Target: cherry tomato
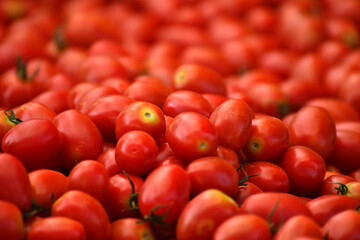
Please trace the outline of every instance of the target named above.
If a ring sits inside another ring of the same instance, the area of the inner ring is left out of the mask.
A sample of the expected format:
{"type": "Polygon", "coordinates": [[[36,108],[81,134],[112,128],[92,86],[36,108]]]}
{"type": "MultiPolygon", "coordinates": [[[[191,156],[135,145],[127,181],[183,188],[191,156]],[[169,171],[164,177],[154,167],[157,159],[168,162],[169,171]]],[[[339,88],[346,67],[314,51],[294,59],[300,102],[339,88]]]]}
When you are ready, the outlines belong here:
{"type": "Polygon", "coordinates": [[[16,117],[17,117],[23,121],[25,121],[36,118],[47,119],[51,121],[55,118],[56,114],[55,112],[45,105],[41,103],[31,102],[27,102],[13,109],[16,117]]]}
{"type": "Polygon", "coordinates": [[[264,161],[256,161],[258,162],[253,162],[245,164],[242,168],[238,170],[239,178],[241,179],[247,176],[251,176],[248,181],[253,183],[259,187],[262,191],[267,192],[281,192],[288,193],[290,186],[289,177],[283,169],[277,165],[273,163],[264,161]]]}
{"type": "Polygon", "coordinates": [[[270,222],[276,227],[280,226],[281,222],[285,222],[293,216],[302,215],[312,218],[312,214],[305,204],[302,199],[294,195],[286,193],[265,192],[252,195],[247,198],[241,206],[241,208],[250,213],[258,215],[265,219],[270,218],[270,222]]]}
{"type": "Polygon", "coordinates": [[[110,235],[111,229],[110,221],[106,212],[102,205],[95,198],[88,194],[84,192],[77,190],[71,190],[62,195],[53,205],[51,211],[51,215],[56,217],[57,216],[70,218],[79,222],[84,226],[86,234],[86,239],[108,239],[110,235]]]}
{"type": "Polygon", "coordinates": [[[102,152],[97,158],[96,160],[104,165],[104,166],[108,173],[109,177],[111,177],[116,174],[120,173],[121,171],[117,163],[115,158],[115,154],[116,148],[114,147],[110,147],[102,152]]]}
{"type": "Polygon", "coordinates": [[[224,221],[221,225],[216,228],[213,238],[215,240],[234,240],[238,239],[257,240],[263,239],[264,240],[271,240],[271,235],[270,228],[266,220],[265,220],[259,216],[252,214],[240,214],[242,215],[237,215],[230,218],[224,221]]]}
{"type": "Polygon", "coordinates": [[[66,187],[66,183],[67,179],[65,175],[60,172],[52,170],[46,169],[39,169],[34,171],[33,171],[28,174],[31,186],[32,194],[32,200],[39,206],[43,208],[49,208],[53,203],[56,200],[65,193],[66,187]]]}
{"type": "Polygon", "coordinates": [[[22,217],[21,212],[18,206],[17,207],[14,203],[4,200],[0,200],[0,238],[3,239],[9,239],[20,240],[25,238],[25,230],[24,223],[22,217]]]}
{"type": "Polygon", "coordinates": [[[18,158],[24,165],[30,171],[41,167],[57,155],[62,146],[63,137],[51,120],[43,119],[33,119],[27,121],[21,122],[8,131],[2,139],[2,148],[3,152],[12,154],[18,158]]]}
{"type": "Polygon", "coordinates": [[[312,106],[304,106],[295,114],[288,126],[291,145],[302,145],[307,146],[311,148],[320,154],[323,158],[326,161],[334,147],[336,138],[336,130],[334,121],[330,114],[324,108],[312,106]]]}
{"type": "Polygon", "coordinates": [[[333,216],[343,211],[350,209],[355,209],[359,203],[354,199],[348,196],[340,195],[324,195],[310,200],[306,204],[308,208],[311,212],[315,221],[321,226],[322,226],[333,216]]]}
{"type": "Polygon", "coordinates": [[[254,194],[263,192],[257,185],[251,182],[247,181],[244,182],[244,183],[238,186],[236,193],[234,198],[237,203],[237,204],[241,206],[245,200],[245,199],[254,194]]]}
{"type": "Polygon", "coordinates": [[[305,196],[311,196],[321,185],[323,181],[325,174],[326,170],[326,166],[324,161],[322,157],[316,152],[310,148],[303,146],[299,145],[289,147],[282,155],[279,160],[278,165],[285,171],[289,178],[290,184],[290,192],[296,195],[305,196]]]}
{"type": "Polygon", "coordinates": [[[130,104],[126,107],[118,114],[115,125],[115,132],[117,140],[124,134],[132,130],[139,130],[144,131],[151,135],[157,143],[161,143],[160,142],[165,134],[166,128],[166,124],[164,114],[161,109],[157,106],[151,103],[140,101],[136,101],[130,104]]]}
{"type": "Polygon", "coordinates": [[[336,195],[337,194],[337,190],[334,188],[339,186],[339,184],[346,184],[350,182],[354,182],[355,180],[355,179],[347,175],[345,175],[340,173],[329,176],[325,179],[321,185],[318,193],[321,195],[332,194],[336,195]]]}
{"type": "Polygon", "coordinates": [[[32,224],[29,230],[27,235],[27,239],[32,240],[58,239],[81,240],[86,240],[86,234],[84,226],[80,222],[70,218],[59,216],[51,216],[37,221],[32,224]]]}
{"type": "Polygon", "coordinates": [[[149,173],[154,167],[156,162],[156,158],[158,153],[158,148],[156,143],[153,137],[146,132],[137,130],[133,130],[125,133],[119,139],[116,146],[115,153],[115,159],[117,163],[120,170],[134,175],[141,176],[149,173]]]}
{"type": "Polygon", "coordinates": [[[210,156],[212,157],[205,157],[194,160],[187,166],[186,171],[190,177],[191,183],[191,192],[192,196],[198,195],[201,192],[207,189],[218,189],[226,194],[231,197],[235,195],[237,189],[238,183],[238,177],[237,170],[229,163],[225,160],[220,158],[210,156]]]}
{"type": "Polygon", "coordinates": [[[252,111],[245,101],[240,100],[236,99],[229,99],[218,106],[212,113],[210,117],[210,120],[215,126],[219,136],[219,144],[223,146],[228,147],[235,151],[237,151],[244,146],[246,141],[250,134],[251,125],[252,121],[252,111]]]}
{"type": "Polygon", "coordinates": [[[271,162],[276,160],[289,145],[289,133],[287,128],[283,122],[279,119],[271,116],[263,116],[252,120],[250,133],[248,138],[243,148],[243,153],[247,156],[249,161],[267,161],[271,162]]]}
{"type": "Polygon", "coordinates": [[[75,165],[72,169],[67,177],[66,187],[66,191],[75,190],[80,190],[87,193],[98,200],[100,203],[104,203],[107,197],[109,185],[109,176],[104,166],[100,163],[94,160],[84,160],[75,165]]]}
{"type": "Polygon", "coordinates": [[[66,168],[70,170],[79,162],[86,159],[96,159],[103,149],[103,140],[100,132],[96,126],[89,117],[82,113],[74,109],[69,109],[57,115],[53,120],[54,124],[63,135],[63,143],[61,148],[57,157],[62,164],[66,168]]]}
{"type": "Polygon", "coordinates": [[[179,217],[176,228],[176,237],[178,240],[197,239],[212,239],[213,236],[218,226],[228,219],[240,213],[240,209],[232,198],[219,190],[213,189],[208,189],[194,197],[183,209],[179,217]]]}
{"type": "Polygon", "coordinates": [[[229,148],[219,145],[218,145],[216,153],[215,157],[216,156],[225,160],[231,164],[235,169],[238,169],[240,167],[240,163],[239,158],[236,152],[229,148]]]}
{"type": "Polygon", "coordinates": [[[188,202],[190,197],[191,185],[190,177],[182,167],[173,164],[162,166],[157,168],[148,175],[139,192],[139,209],[144,219],[146,219],[154,225],[163,223],[173,225],[177,220],[181,212],[188,202]],[[166,184],[163,184],[165,180],[166,184]]]}
{"type": "Polygon", "coordinates": [[[61,90],[48,90],[43,92],[35,97],[36,98],[31,99],[31,102],[35,102],[43,104],[56,113],[59,113],[68,109],[67,101],[68,93],[69,95],[69,90],[65,90],[59,89],[61,90]]]}
{"type": "Polygon", "coordinates": [[[352,210],[345,210],[335,215],[327,221],[324,225],[322,229],[324,235],[326,235],[331,239],[358,239],[360,234],[360,215],[358,211],[352,210]]]}
{"type": "Polygon", "coordinates": [[[191,161],[197,158],[213,155],[215,154],[218,144],[218,137],[216,127],[212,124],[208,118],[199,113],[193,112],[185,112],[176,116],[173,121],[170,125],[166,135],[169,145],[176,155],[190,162],[191,161]]]}
{"type": "Polygon", "coordinates": [[[142,240],[140,239],[154,240],[156,239],[155,235],[149,223],[147,222],[141,222],[141,219],[135,218],[123,218],[112,222],[111,225],[111,238],[109,239],[116,240],[126,239],[131,240],[142,240]]]}

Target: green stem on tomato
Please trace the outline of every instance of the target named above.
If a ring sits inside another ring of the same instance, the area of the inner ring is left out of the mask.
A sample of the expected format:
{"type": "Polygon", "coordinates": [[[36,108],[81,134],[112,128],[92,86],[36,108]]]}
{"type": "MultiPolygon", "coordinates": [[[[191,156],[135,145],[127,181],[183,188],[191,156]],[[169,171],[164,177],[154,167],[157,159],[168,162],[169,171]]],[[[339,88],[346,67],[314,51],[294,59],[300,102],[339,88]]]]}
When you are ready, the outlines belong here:
{"type": "Polygon", "coordinates": [[[24,121],[22,121],[22,120],[16,117],[14,111],[9,109],[8,110],[4,110],[4,114],[8,117],[9,121],[15,124],[16,125],[24,121]]]}

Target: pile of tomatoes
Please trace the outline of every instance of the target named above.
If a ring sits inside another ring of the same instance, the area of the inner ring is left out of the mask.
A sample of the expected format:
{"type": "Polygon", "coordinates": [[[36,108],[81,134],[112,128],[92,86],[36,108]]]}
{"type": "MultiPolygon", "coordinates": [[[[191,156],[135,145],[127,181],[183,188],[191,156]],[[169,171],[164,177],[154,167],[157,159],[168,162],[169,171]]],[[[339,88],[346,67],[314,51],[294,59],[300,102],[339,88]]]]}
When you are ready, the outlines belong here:
{"type": "Polygon", "coordinates": [[[0,8],[0,239],[29,239],[104,240],[108,239],[211,240],[269,239],[282,240],[360,239],[360,0],[132,0],[1,0],[0,8]]]}

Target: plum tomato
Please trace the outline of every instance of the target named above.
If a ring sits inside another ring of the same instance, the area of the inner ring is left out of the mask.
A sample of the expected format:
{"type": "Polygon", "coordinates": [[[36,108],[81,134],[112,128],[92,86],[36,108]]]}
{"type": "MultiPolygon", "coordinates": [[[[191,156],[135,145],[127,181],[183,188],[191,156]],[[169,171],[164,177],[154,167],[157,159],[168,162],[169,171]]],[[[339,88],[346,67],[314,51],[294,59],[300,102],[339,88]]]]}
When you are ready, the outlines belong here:
{"type": "Polygon", "coordinates": [[[4,200],[0,200],[0,238],[3,239],[7,239],[20,240],[25,238],[25,230],[24,223],[22,218],[21,211],[18,206],[17,207],[14,203],[4,200]]]}
{"type": "Polygon", "coordinates": [[[134,240],[139,239],[156,240],[155,234],[151,228],[150,223],[146,222],[141,222],[141,219],[136,218],[132,218],[128,217],[130,218],[124,218],[118,219],[112,222],[111,225],[111,234],[110,239],[116,240],[125,239],[134,240]]]}
{"type": "Polygon", "coordinates": [[[349,176],[344,174],[339,173],[327,177],[324,180],[320,186],[320,187],[317,193],[320,195],[334,194],[335,196],[337,193],[337,189],[335,189],[341,185],[341,184],[345,184],[356,181],[355,180],[355,179],[349,176]]]}
{"type": "Polygon", "coordinates": [[[160,143],[165,134],[166,130],[166,124],[164,114],[160,108],[154,104],[148,102],[140,101],[136,101],[127,106],[118,114],[115,125],[115,130],[116,138],[119,140],[120,137],[127,132],[134,130],[144,131],[151,135],[158,144],[160,143]]]}
{"type": "Polygon", "coordinates": [[[213,236],[218,226],[228,219],[242,212],[234,200],[220,190],[212,189],[208,189],[195,196],[182,210],[177,223],[176,230],[176,238],[179,240],[202,239],[212,239],[213,236]]]}
{"type": "Polygon", "coordinates": [[[145,180],[144,183],[140,189],[138,202],[139,204],[139,209],[144,219],[151,222],[152,226],[164,224],[172,225],[177,221],[180,214],[184,207],[187,206],[190,197],[191,187],[191,183],[190,176],[186,173],[184,169],[177,165],[173,164],[169,164],[157,168],[148,175],[145,180]]]}
{"type": "Polygon", "coordinates": [[[210,120],[215,126],[219,136],[219,144],[226,147],[230,148],[236,151],[243,147],[250,134],[251,125],[252,121],[252,111],[245,101],[238,99],[229,99],[224,102],[217,107],[212,113],[210,117],[210,120]]]}
{"type": "Polygon", "coordinates": [[[27,237],[28,240],[36,240],[57,239],[80,240],[86,240],[86,234],[85,229],[82,223],[73,219],[65,217],[59,216],[51,216],[46,218],[35,221],[31,226],[28,232],[27,237]]]}
{"type": "Polygon", "coordinates": [[[116,161],[115,156],[116,147],[110,147],[102,152],[97,158],[96,160],[102,164],[103,164],[108,173],[109,177],[111,177],[121,172],[121,171],[116,161]]]}
{"type": "Polygon", "coordinates": [[[86,234],[86,239],[94,240],[97,239],[108,239],[110,235],[111,231],[111,226],[109,218],[105,210],[99,201],[90,195],[82,191],[76,190],[70,190],[63,194],[60,198],[56,200],[52,207],[51,212],[51,216],[60,216],[70,218],[79,222],[84,226],[86,234]]]}
{"type": "Polygon", "coordinates": [[[247,157],[249,161],[267,161],[272,162],[276,160],[289,145],[289,133],[287,128],[283,121],[275,117],[269,116],[262,116],[256,118],[252,120],[250,132],[249,136],[243,148],[242,147],[244,153],[247,157]]]}
{"type": "Polygon", "coordinates": [[[240,166],[240,161],[237,152],[229,148],[219,145],[218,144],[217,150],[215,156],[216,156],[225,160],[231,164],[235,169],[238,169],[240,166]]]}
{"type": "Polygon", "coordinates": [[[277,165],[273,163],[265,161],[258,161],[245,164],[243,167],[238,170],[239,179],[245,178],[243,177],[249,176],[248,181],[253,183],[259,187],[262,191],[267,192],[281,192],[288,193],[290,186],[289,177],[283,169],[277,165]]]}
{"type": "Polygon", "coordinates": [[[359,239],[360,233],[360,213],[357,211],[353,209],[349,209],[341,212],[335,215],[328,220],[324,225],[322,229],[324,235],[329,237],[329,239],[359,239]]]}
{"type": "Polygon", "coordinates": [[[191,161],[185,170],[190,177],[191,181],[191,192],[192,196],[196,196],[201,192],[207,189],[217,189],[232,197],[235,195],[237,189],[238,183],[238,177],[237,170],[229,163],[224,159],[213,156],[204,157],[191,161]]]}
{"type": "Polygon", "coordinates": [[[137,130],[133,130],[125,133],[119,139],[116,146],[115,153],[115,159],[117,163],[120,170],[134,175],[141,176],[150,173],[154,167],[156,163],[156,159],[158,152],[158,148],[156,143],[152,136],[146,132],[137,130]]]}
{"type": "MultiPolygon", "coordinates": [[[[240,207],[245,200],[245,199],[254,194],[263,192],[257,185],[251,182],[247,181],[245,181],[245,182],[238,186],[234,199],[240,207]]],[[[241,180],[242,179],[238,180],[241,181],[241,180]]]]}
{"type": "Polygon", "coordinates": [[[326,167],[325,162],[321,156],[316,152],[310,148],[300,145],[289,147],[282,155],[277,163],[286,173],[288,175],[290,183],[290,193],[303,196],[311,196],[319,188],[323,181],[326,171],[326,167]]]}
{"type": "Polygon", "coordinates": [[[215,125],[207,118],[200,113],[192,112],[184,112],[175,117],[173,121],[169,127],[166,135],[169,145],[176,155],[190,162],[191,161],[197,158],[214,155],[218,146],[218,136],[215,125]]]}
{"type": "Polygon", "coordinates": [[[212,240],[233,240],[237,239],[258,240],[268,240],[272,239],[270,230],[269,225],[267,221],[261,217],[254,214],[241,214],[229,218],[222,223],[216,229],[212,240]]]}
{"type": "Polygon", "coordinates": [[[336,130],[335,123],[333,119],[327,110],[321,107],[311,106],[304,106],[295,113],[288,126],[290,139],[290,145],[303,145],[311,148],[320,154],[323,158],[326,161],[330,155],[335,145],[336,137],[336,130]]]}

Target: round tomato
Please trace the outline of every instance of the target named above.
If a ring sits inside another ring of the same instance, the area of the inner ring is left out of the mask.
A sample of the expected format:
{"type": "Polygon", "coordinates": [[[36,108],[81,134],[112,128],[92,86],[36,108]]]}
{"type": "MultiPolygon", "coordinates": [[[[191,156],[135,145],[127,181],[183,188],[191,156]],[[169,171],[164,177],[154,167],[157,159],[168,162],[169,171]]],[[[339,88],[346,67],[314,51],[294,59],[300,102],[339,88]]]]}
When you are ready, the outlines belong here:
{"type": "Polygon", "coordinates": [[[329,239],[334,239],[338,240],[343,239],[360,239],[360,213],[357,211],[353,209],[349,209],[341,212],[335,215],[328,220],[324,225],[322,229],[324,235],[328,236],[329,239]]]}
{"type": "Polygon", "coordinates": [[[21,240],[25,238],[25,230],[24,223],[22,217],[21,212],[18,206],[17,206],[13,203],[8,201],[0,200],[0,238],[2,239],[6,239],[21,240]]]}
{"type": "Polygon", "coordinates": [[[102,164],[103,164],[108,173],[109,177],[111,177],[116,174],[120,173],[121,171],[116,161],[115,156],[116,147],[110,147],[102,152],[97,158],[96,160],[102,164]]]}

